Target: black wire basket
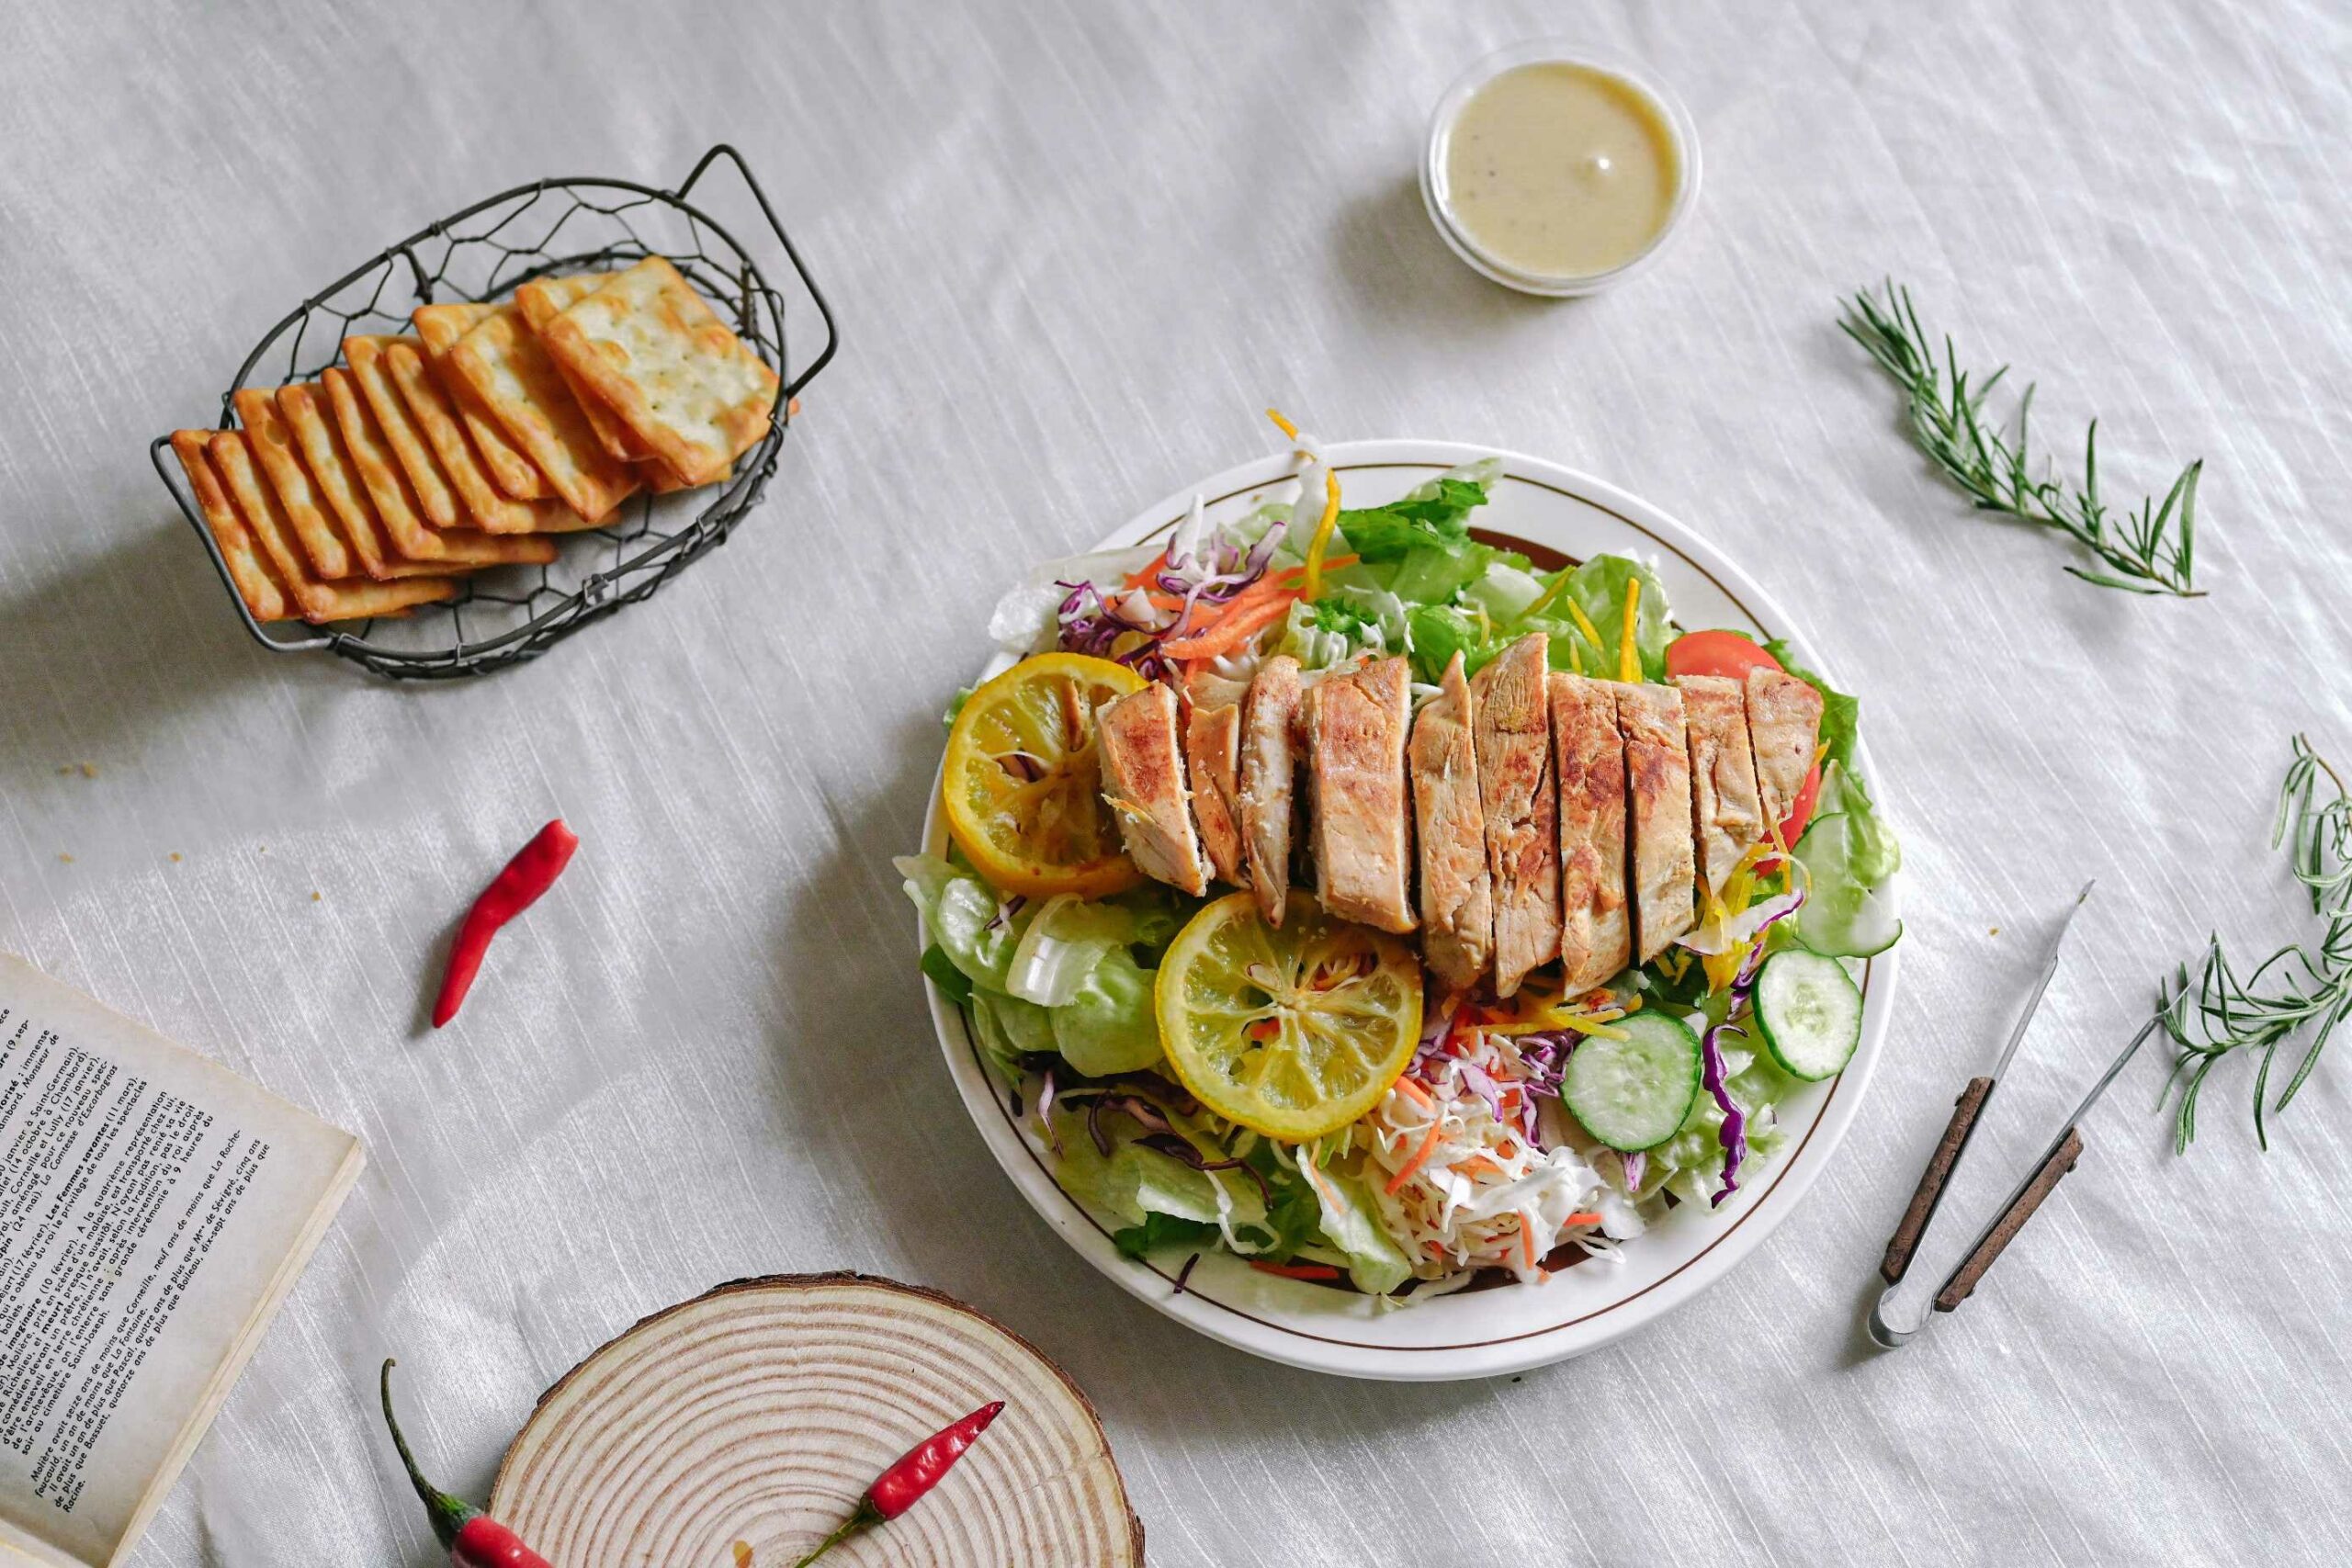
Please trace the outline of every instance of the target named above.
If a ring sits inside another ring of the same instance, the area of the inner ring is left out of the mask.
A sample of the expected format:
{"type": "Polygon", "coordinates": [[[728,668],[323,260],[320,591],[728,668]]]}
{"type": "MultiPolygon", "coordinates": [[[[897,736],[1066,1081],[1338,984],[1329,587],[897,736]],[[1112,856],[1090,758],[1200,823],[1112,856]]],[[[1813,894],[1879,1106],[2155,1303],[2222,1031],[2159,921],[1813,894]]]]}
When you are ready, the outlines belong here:
{"type": "Polygon", "coordinates": [[[330,651],[390,679],[449,679],[481,674],[534,659],[580,629],[653,593],[687,565],[720,544],[755,504],[776,469],[795,397],[831,360],[838,344],[831,310],[758,183],[738,152],[723,143],[707,152],[674,192],[615,178],[543,179],[476,203],[396,243],[322,291],[276,325],[249,355],[221,400],[220,429],[237,426],[232,399],[265,367],[262,385],[313,380],[338,360],[345,335],[406,333],[412,309],[429,302],[492,299],[536,277],[628,265],[653,254],[667,256],[777,375],[782,387],[767,428],[718,485],[662,497],[634,496],[604,527],[555,536],[561,553],[551,565],[494,568],[465,579],[457,597],[398,616],[326,628],[254,620],[162,435],[150,447],[156,470],[210,557],[232,602],[254,638],[275,653],[330,651]],[[689,198],[705,174],[722,158],[738,172],[824,329],[822,348],[796,374],[787,367],[785,299],[728,229],[689,198]]]}

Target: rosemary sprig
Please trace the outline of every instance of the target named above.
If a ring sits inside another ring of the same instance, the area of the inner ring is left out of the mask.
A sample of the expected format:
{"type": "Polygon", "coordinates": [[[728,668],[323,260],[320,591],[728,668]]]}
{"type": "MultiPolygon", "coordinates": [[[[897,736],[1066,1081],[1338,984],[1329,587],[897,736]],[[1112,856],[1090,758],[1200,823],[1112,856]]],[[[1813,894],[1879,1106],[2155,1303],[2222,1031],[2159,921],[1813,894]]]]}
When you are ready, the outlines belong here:
{"type": "Polygon", "coordinates": [[[2193,987],[2185,964],[2159,994],[2165,1025],[2177,1050],[2165,1094],[2177,1086],[2177,1147],[2184,1153],[2195,1135],[2198,1096],[2210,1072],[2236,1051],[2258,1053],[2260,1061],[2254,1086],[2254,1120],[2261,1147],[2267,1148],[2266,1114],[2284,1110],[2311,1074],[2335,1027],[2352,1011],[2352,802],[2343,778],[2298,734],[2274,821],[2273,847],[2287,844],[2291,873],[2305,886],[2324,928],[2316,944],[2282,946],[2241,982],[2216,936],[2211,939],[2193,987]],[[2266,1111],[2267,1085],[2280,1045],[2310,1023],[2317,1026],[2286,1087],[2266,1111]],[[2317,800],[2323,775],[2335,793],[2324,804],[2317,800]]]}
{"type": "Polygon", "coordinates": [[[1905,288],[1887,281],[1883,303],[1866,290],[1848,300],[1839,325],[1897,382],[1906,396],[1915,444],[1982,509],[2066,534],[2094,555],[2106,570],[2067,565],[2066,571],[2097,585],[2145,594],[2203,595],[2193,584],[2196,496],[2202,458],[2188,465],[2159,505],[2151,497],[2120,521],[2111,518],[2098,493],[2096,420],[2089,426],[2080,484],[2063,484],[2049,473],[2036,479],[2030,455],[2029,421],[2034,389],[2030,384],[2018,403],[2014,436],[1983,421],[1983,403],[2008,370],[2005,365],[1978,381],[1958,366],[1955,345],[1947,333],[1939,361],[1905,288]]]}

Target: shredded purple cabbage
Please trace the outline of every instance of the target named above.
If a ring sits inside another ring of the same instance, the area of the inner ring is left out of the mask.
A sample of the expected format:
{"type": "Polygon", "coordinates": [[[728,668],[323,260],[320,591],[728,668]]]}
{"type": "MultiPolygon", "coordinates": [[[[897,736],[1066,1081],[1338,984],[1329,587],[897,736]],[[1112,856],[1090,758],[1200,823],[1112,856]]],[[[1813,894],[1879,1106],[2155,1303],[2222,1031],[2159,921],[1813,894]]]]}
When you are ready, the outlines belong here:
{"type": "Polygon", "coordinates": [[[1746,1037],[1746,1032],[1731,1022],[1747,1006],[1766,954],[1763,934],[1770,926],[1795,912],[1804,900],[1802,890],[1789,907],[1761,926],[1732,984],[1723,1021],[1710,1026],[1702,1036],[1702,1081],[1724,1117],[1717,1137],[1724,1152],[1721,1188],[1712,1196],[1711,1206],[1716,1206],[1738,1189],[1736,1175],[1747,1151],[1746,1115],[1729,1095],[1720,1040],[1727,1032],[1746,1037]]]}
{"type": "MultiPolygon", "coordinates": [[[[1724,1063],[1720,1045],[1720,1037],[1728,1032],[1745,1036],[1745,1032],[1731,1024],[1727,1013],[1725,1022],[1711,1025],[1702,1036],[1702,1082],[1724,1114],[1718,1137],[1724,1153],[1721,1188],[1712,1196],[1711,1206],[1717,1205],[1739,1188],[1736,1176],[1747,1154],[1746,1115],[1728,1093],[1724,1063]]],[[[1731,991],[1732,1006],[1736,1010],[1746,998],[1747,987],[1736,983],[1731,991]]]]}
{"type": "Polygon", "coordinates": [[[1424,1021],[1415,1055],[1408,1069],[1408,1073],[1418,1077],[1446,1037],[1453,1019],[1464,999],[1460,994],[1440,995],[1434,977],[1425,980],[1424,1021]]]}
{"type": "Polygon", "coordinates": [[[1060,649],[1113,660],[1154,681],[1171,674],[1160,646],[1185,632],[1199,606],[1225,604],[1264,575],[1279,542],[1281,530],[1271,528],[1256,546],[1247,548],[1223,540],[1184,549],[1181,559],[1174,546],[1153,577],[1152,585],[1163,592],[1182,595],[1182,606],[1172,612],[1152,604],[1142,590],[1099,586],[1091,581],[1056,582],[1067,593],[1057,614],[1060,649]],[[1132,633],[1144,639],[1122,652],[1114,649],[1132,633]]]}

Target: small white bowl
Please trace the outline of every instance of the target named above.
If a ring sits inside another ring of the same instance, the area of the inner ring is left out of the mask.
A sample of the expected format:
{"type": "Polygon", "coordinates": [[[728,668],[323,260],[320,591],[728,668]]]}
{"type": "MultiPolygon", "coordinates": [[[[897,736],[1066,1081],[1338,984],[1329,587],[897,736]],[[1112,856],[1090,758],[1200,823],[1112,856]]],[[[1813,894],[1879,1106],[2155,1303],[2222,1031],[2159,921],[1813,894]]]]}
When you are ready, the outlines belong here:
{"type": "Polygon", "coordinates": [[[1683,225],[1699,194],[1702,167],[1697,128],[1680,101],[1653,77],[1628,63],[1560,40],[1537,40],[1498,51],[1472,64],[1444,93],[1432,114],[1419,180],[1430,219],[1448,246],[1466,264],[1489,279],[1522,292],[1549,297],[1574,297],[1600,292],[1651,267],[1683,225]],[[1612,269],[1584,275],[1545,275],[1515,267],[1486,250],[1458,220],[1453,209],[1446,165],[1449,141],[1469,98],[1499,75],[1519,66],[1555,63],[1582,67],[1621,81],[1650,103],[1668,131],[1677,155],[1678,181],[1672,204],[1657,233],[1639,254],[1612,269]]]}

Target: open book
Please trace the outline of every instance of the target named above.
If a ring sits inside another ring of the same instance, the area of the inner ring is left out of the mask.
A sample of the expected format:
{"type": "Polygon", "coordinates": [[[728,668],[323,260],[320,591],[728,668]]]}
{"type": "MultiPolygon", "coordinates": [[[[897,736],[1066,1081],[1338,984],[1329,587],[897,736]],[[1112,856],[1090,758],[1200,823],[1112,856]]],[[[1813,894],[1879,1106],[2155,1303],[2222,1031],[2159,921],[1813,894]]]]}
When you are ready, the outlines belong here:
{"type": "Polygon", "coordinates": [[[0,1562],[95,1568],[124,1558],[197,1443],[356,1178],[364,1157],[357,1140],[0,953],[0,1562]]]}

